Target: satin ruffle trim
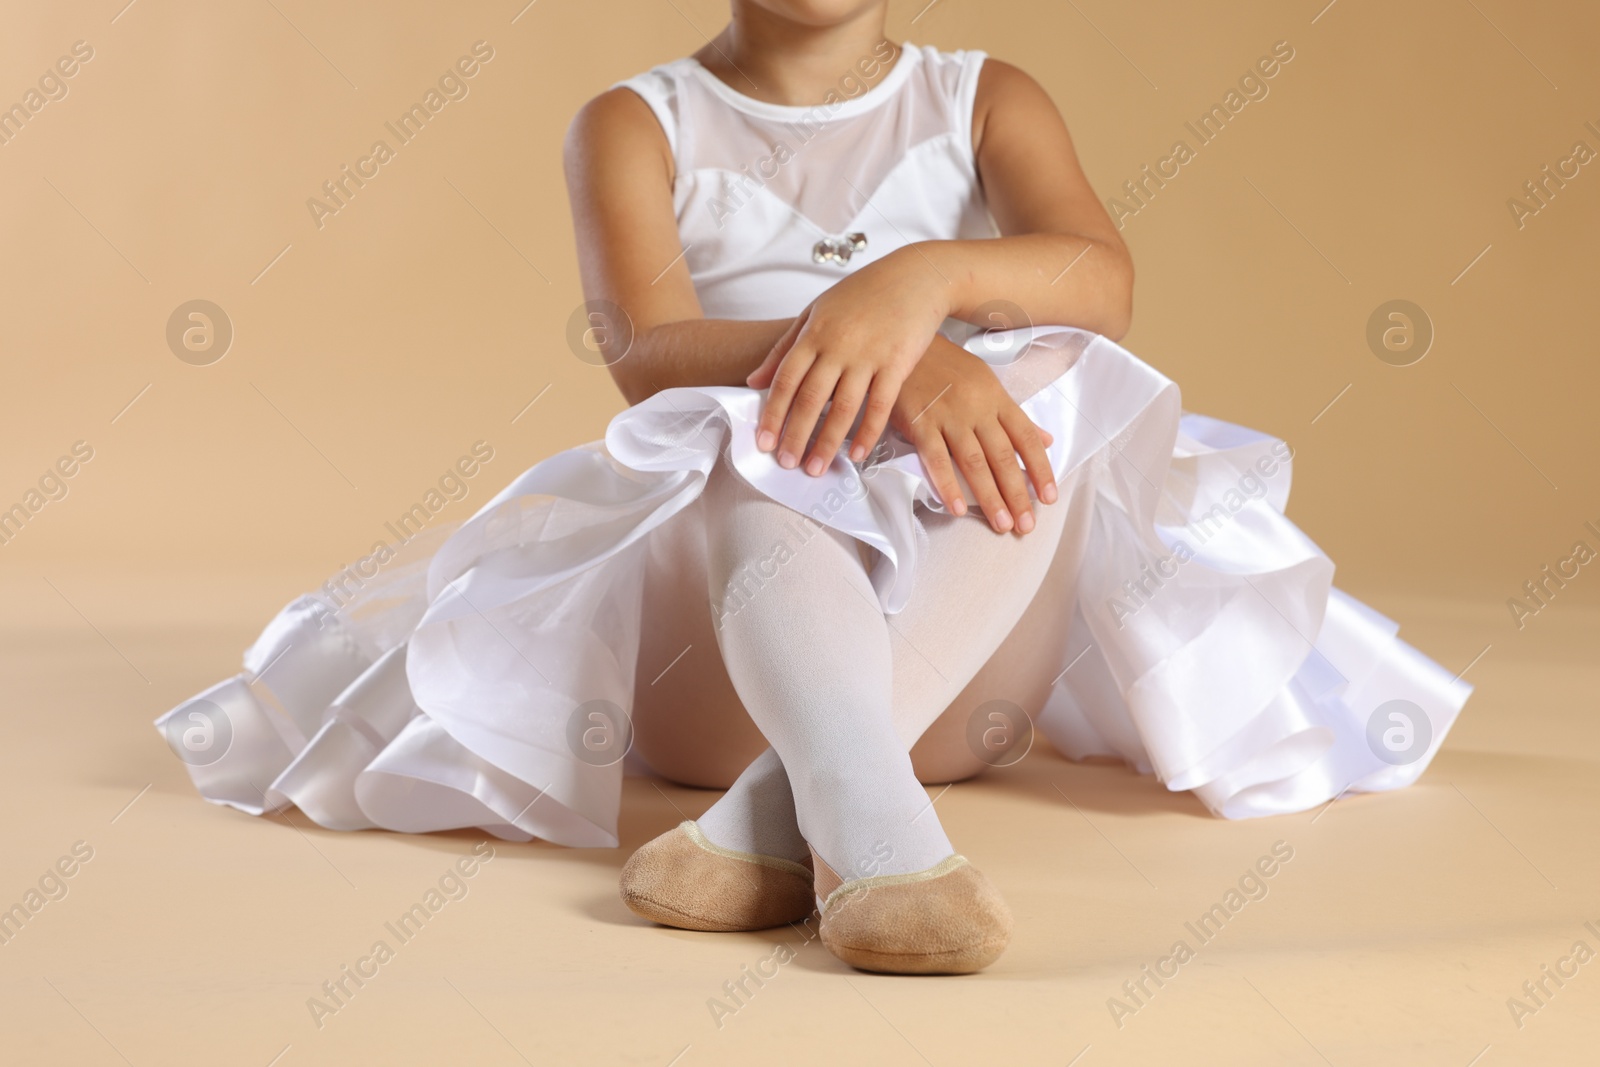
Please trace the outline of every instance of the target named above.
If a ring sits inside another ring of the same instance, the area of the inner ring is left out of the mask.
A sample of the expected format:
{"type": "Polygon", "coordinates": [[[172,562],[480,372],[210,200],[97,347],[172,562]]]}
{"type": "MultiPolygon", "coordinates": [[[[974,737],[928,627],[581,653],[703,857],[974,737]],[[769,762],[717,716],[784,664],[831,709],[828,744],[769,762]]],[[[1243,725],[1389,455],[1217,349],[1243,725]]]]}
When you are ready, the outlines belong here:
{"type": "MultiPolygon", "coordinates": [[[[462,526],[420,535],[367,577],[348,571],[284,608],[245,655],[244,670],[156,720],[205,799],[257,815],[295,805],[322,827],[419,832],[472,826],[511,841],[537,837],[572,846],[614,846],[623,766],[586,763],[572,743],[573,712],[592,700],[630,708],[639,640],[646,539],[695,501],[723,451],[743,478],[766,495],[874,548],[873,585],[887,614],[902,610],[917,577],[918,508],[941,509],[912,446],[891,433],[863,470],[841,456],[821,478],[782,469],[752,442],[762,394],[742,387],[669,389],[615,417],[604,440],[553,456],[523,473],[462,526]]],[[[1177,386],[1117,344],[1078,329],[1038,327],[968,339],[1034,420],[1054,433],[1049,460],[1061,480],[1076,472],[1093,480],[1095,513],[1079,574],[1075,625],[1062,637],[1068,664],[1038,717],[1039,730],[1067,757],[1116,756],[1230,819],[1301,811],[1346,792],[1394,789],[1414,782],[1433,758],[1471,689],[1397,637],[1397,625],[1332,587],[1333,563],[1283,514],[1293,461],[1282,441],[1181,410],[1177,386]],[[1368,721],[1392,700],[1421,712],[1427,745],[1398,765],[1369,743],[1368,721]]]]}

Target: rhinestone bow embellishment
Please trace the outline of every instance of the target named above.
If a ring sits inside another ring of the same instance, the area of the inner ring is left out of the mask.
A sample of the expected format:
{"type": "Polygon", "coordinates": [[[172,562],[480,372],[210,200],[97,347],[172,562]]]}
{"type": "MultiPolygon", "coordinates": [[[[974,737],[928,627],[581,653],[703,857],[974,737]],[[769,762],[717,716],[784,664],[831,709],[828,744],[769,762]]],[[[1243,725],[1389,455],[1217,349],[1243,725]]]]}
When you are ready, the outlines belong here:
{"type": "Polygon", "coordinates": [[[823,238],[815,244],[813,250],[813,260],[821,264],[830,262],[843,265],[849,261],[853,253],[865,251],[868,239],[864,233],[857,232],[838,237],[823,238]]]}

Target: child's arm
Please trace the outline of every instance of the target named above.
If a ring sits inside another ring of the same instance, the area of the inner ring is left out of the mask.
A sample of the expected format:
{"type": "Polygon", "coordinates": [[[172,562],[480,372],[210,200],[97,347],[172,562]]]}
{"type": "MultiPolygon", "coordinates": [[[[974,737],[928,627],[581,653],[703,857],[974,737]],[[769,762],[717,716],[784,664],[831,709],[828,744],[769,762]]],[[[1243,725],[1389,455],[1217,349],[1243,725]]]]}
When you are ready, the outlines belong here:
{"type": "Polygon", "coordinates": [[[920,250],[951,277],[953,316],[985,326],[975,315],[984,303],[1001,298],[1019,305],[1034,323],[1072,325],[1120,340],[1130,328],[1132,312],[1133,266],[1129,252],[1082,170],[1065,123],[1044,89],[1022,70],[991,59],[982,67],[974,107],[974,141],[979,173],[989,208],[1003,236],[1000,240],[927,243],[920,250]]]}
{"type": "Polygon", "coordinates": [[[1032,323],[1072,325],[1120,338],[1130,322],[1133,270],[1127,250],[1083,173],[1064,123],[1044,90],[1018,68],[988,60],[980,74],[974,114],[974,145],[987,202],[1003,236],[996,239],[921,242],[902,248],[848,276],[812,304],[748,381],[754,387],[772,386],[757,434],[760,447],[777,449],[784,465],[798,464],[824,404],[833,403],[809,456],[827,462],[837,451],[858,410],[867,409],[851,453],[858,461],[875,443],[902,386],[930,344],[931,334],[947,315],[993,327],[981,319],[987,301],[1004,300],[1019,306],[1032,323]]]}
{"type": "MultiPolygon", "coordinates": [[[[630,331],[613,328],[602,333],[601,349],[615,381],[630,405],[674,386],[742,384],[802,319],[755,322],[704,319],[683,259],[672,200],[673,164],[669,143],[647,105],[628,89],[603,93],[579,112],[568,134],[565,157],[583,287],[588,300],[604,300],[625,309],[633,337],[625,357],[607,347],[622,344],[630,331]]],[[[890,416],[916,444],[939,494],[957,515],[965,511],[951,463],[960,468],[996,530],[1031,529],[1031,507],[1014,451],[992,447],[993,464],[975,441],[993,446],[1005,434],[1024,455],[1041,499],[1051,503],[1056,495],[1039,434],[984,364],[934,334],[946,314],[922,295],[924,281],[901,287],[929,318],[917,353],[906,362],[917,370],[902,397],[899,382],[867,416],[863,436],[875,441],[890,416]],[[896,412],[895,397],[916,405],[916,411],[896,412]]],[[[881,301],[871,312],[872,321],[906,333],[893,308],[881,301]]]]}
{"type": "Polygon", "coordinates": [[[704,319],[683,257],[672,200],[673,160],[665,135],[646,103],[628,89],[614,89],[595,98],[578,113],[569,131],[565,151],[565,171],[574,220],[581,277],[586,299],[607,301],[623,309],[631,324],[614,324],[602,334],[601,351],[621,392],[631,405],[663,389],[687,385],[741,385],[788,328],[793,320],[754,322],[704,319]],[[625,357],[606,346],[623,344],[632,332],[625,357]]]}

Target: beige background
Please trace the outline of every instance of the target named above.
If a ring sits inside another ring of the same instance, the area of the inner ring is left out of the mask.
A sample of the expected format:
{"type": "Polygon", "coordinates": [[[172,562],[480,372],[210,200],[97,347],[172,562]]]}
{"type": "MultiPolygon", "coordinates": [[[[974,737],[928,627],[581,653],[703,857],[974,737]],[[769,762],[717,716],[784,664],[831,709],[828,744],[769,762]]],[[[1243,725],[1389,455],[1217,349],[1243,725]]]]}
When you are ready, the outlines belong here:
{"type": "MultiPolygon", "coordinates": [[[[721,1],[536,3],[512,24],[519,5],[204,4],[141,0],[120,14],[118,0],[99,5],[8,5],[0,48],[0,100],[12,101],[80,38],[96,55],[0,154],[0,340],[7,354],[0,438],[0,502],[14,502],[72,441],[89,440],[97,457],[0,557],[4,588],[30,600],[36,570],[91,562],[138,569],[290,565],[305,584],[358,554],[474,440],[490,440],[498,457],[451,516],[463,517],[523,465],[599,434],[621,403],[604,372],[571,356],[563,332],[580,297],[558,149],[572,111],[617,79],[693,49],[725,19],[721,1]],[[305,203],[480,38],[496,55],[431,125],[319,231],[305,203]],[[235,323],[233,349],[212,367],[186,366],[165,347],[165,320],[180,302],[213,299],[235,323]]],[[[1131,348],[1183,384],[1187,407],[1285,436],[1300,452],[1291,513],[1340,564],[1342,583],[1381,604],[1391,590],[1507,598],[1600,516],[1600,465],[1594,463],[1592,321],[1600,168],[1588,167],[1519,233],[1505,201],[1581,137],[1600,150],[1584,121],[1600,119],[1599,11],[1586,4],[1336,3],[1311,24],[1318,5],[945,3],[893,6],[896,38],[986,49],[1038,76],[1066,114],[1091,177],[1106,196],[1156,158],[1274,42],[1288,39],[1297,57],[1125,230],[1140,272],[1131,348]],[[1376,360],[1364,341],[1368,314],[1394,297],[1426,308],[1438,334],[1423,362],[1399,369],[1376,360]]],[[[1562,597],[1600,604],[1600,581],[1578,580],[1562,597]]]]}
{"type": "Polygon", "coordinates": [[[239,650],[281,603],[363,552],[478,439],[497,455],[442,518],[464,518],[526,464],[598,435],[621,402],[604,374],[566,349],[566,319],[580,301],[558,151],[571,112],[613,81],[698,47],[726,18],[722,0],[332,5],[293,0],[103,2],[0,7],[0,106],[19,99],[79,39],[96,54],[0,154],[0,508],[14,503],[79,439],[94,457],[0,554],[2,908],[80,838],[97,856],[0,956],[0,1060],[33,1063],[967,1062],[1074,1063],[1545,1063],[1592,1055],[1600,982],[1592,965],[1520,1031],[1504,1001],[1600,918],[1600,862],[1593,853],[1600,576],[1583,573],[1519,634],[1503,603],[1599,519],[1593,327],[1600,164],[1591,164],[1519,232],[1505,201],[1580,138],[1600,151],[1600,8],[1478,0],[1153,3],[894,2],[890,32],[901,40],[986,49],[1038,76],[1066,113],[1090,176],[1107,196],[1157,157],[1275,41],[1289,40],[1297,57],[1125,230],[1140,273],[1132,349],[1182,383],[1189,408],[1282,435],[1299,450],[1291,514],[1339,562],[1341,585],[1406,623],[1406,636],[1480,687],[1437,763],[1413,790],[1341,801],[1329,813],[1229,824],[1119,768],[1068,766],[1046,751],[938,801],[950,835],[1003,886],[1019,917],[1018,944],[984,977],[932,984],[852,975],[811,947],[781,986],[717,1032],[703,1003],[780,935],[704,938],[643,928],[615,901],[615,873],[629,848],[710,804],[711,794],[629,781],[620,850],[505,849],[465,902],[322,1032],[308,1024],[304,1002],[476,838],[328,834],[295,817],[261,821],[201,804],[148,720],[237,666],[239,650]],[[1169,993],[1119,1032],[1104,1001],[1279,837],[1304,857],[1169,993]],[[433,123],[320,231],[304,204],[479,39],[496,55],[433,123]],[[1420,364],[1392,368],[1366,347],[1368,315],[1396,297],[1426,308],[1438,337],[1420,364]],[[167,317],[196,297],[225,307],[237,336],[220,363],[190,367],[166,348],[167,317]]]}

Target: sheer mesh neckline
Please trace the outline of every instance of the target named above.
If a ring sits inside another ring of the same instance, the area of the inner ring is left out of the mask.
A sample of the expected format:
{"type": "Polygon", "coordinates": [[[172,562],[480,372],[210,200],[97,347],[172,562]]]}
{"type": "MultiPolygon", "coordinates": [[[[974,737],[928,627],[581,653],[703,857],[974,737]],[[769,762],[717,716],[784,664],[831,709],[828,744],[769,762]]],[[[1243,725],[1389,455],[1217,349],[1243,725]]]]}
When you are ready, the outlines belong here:
{"type": "Polygon", "coordinates": [[[755,99],[739,92],[723,81],[692,56],[685,57],[686,68],[707,88],[728,105],[754,117],[779,121],[805,120],[809,122],[850,117],[870,110],[889,100],[911,75],[912,71],[922,60],[921,49],[908,43],[902,43],[894,65],[878,83],[859,95],[845,99],[839,104],[780,105],[755,99]]]}

